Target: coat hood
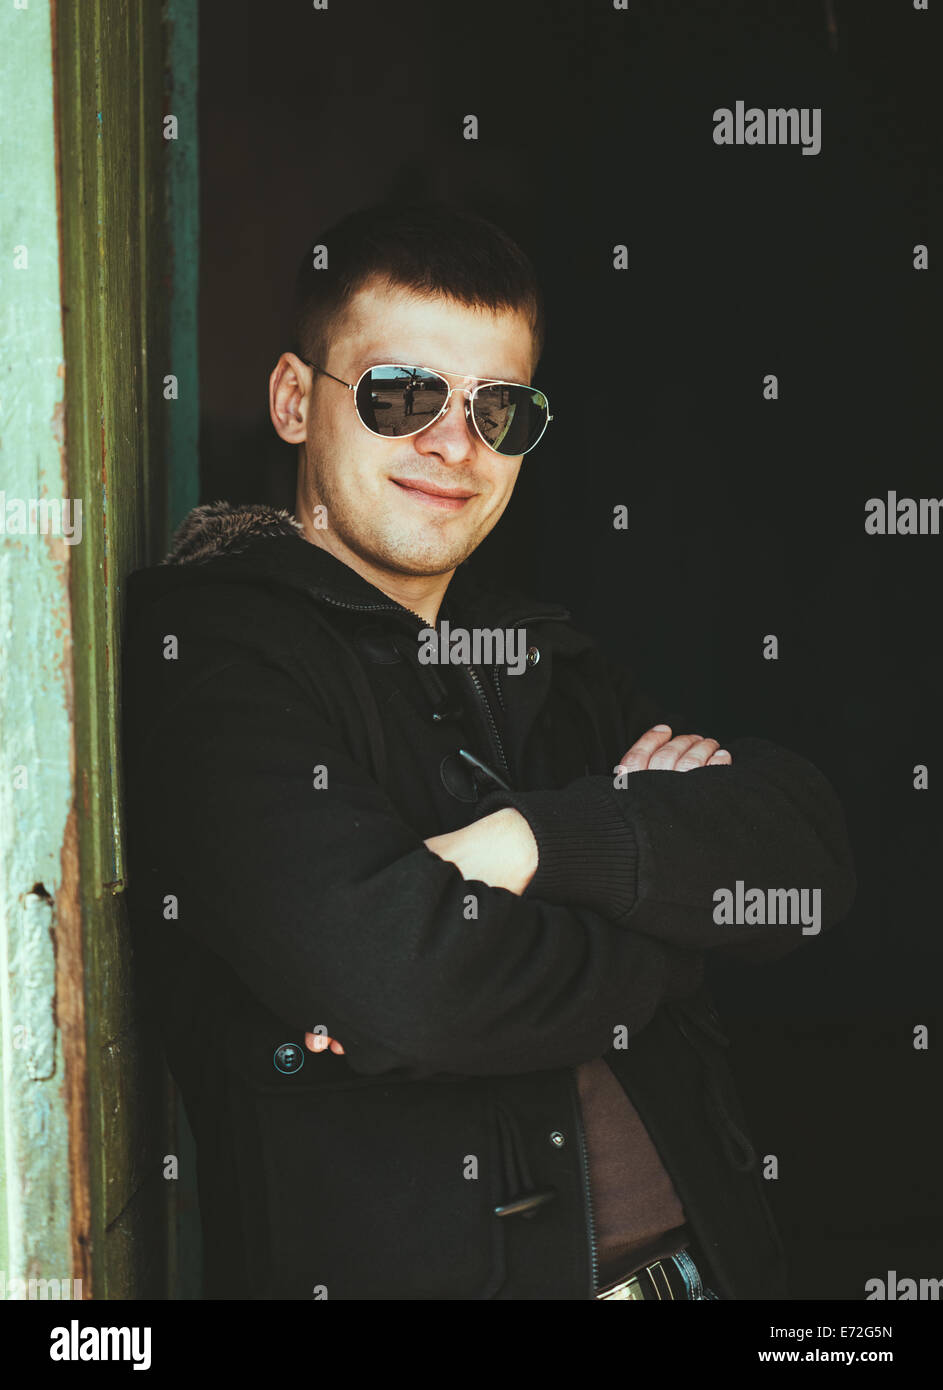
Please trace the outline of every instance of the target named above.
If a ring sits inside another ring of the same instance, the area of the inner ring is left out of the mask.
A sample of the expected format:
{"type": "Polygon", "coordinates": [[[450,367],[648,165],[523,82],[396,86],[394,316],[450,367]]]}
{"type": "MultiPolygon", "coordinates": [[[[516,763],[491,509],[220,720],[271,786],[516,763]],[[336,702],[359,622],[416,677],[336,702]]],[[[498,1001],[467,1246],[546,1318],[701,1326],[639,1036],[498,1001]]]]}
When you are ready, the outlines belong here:
{"type": "Polygon", "coordinates": [[[229,502],[221,500],[193,508],[174,533],[170,549],[162,564],[198,564],[223,554],[235,555],[243,553],[252,541],[261,537],[292,536],[304,539],[302,524],[285,509],[277,509],[264,504],[250,504],[234,507],[229,502]]]}

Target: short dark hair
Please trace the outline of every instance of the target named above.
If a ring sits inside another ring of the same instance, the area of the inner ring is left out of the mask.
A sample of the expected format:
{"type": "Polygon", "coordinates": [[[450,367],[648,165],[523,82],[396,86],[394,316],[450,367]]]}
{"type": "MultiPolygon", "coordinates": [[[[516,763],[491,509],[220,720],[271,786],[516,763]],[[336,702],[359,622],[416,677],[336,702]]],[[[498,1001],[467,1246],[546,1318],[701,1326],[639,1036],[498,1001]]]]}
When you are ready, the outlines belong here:
{"type": "Polygon", "coordinates": [[[469,307],[523,311],[530,318],[534,341],[534,366],[542,354],[545,335],[545,310],[534,266],[519,246],[493,223],[441,199],[417,201],[388,201],[355,211],[315,238],[298,269],[294,300],[294,352],[315,363],[324,364],[331,341],[353,295],[374,277],[427,298],[445,295],[469,307]],[[321,245],[327,247],[327,268],[314,268],[314,250],[321,245]]]}

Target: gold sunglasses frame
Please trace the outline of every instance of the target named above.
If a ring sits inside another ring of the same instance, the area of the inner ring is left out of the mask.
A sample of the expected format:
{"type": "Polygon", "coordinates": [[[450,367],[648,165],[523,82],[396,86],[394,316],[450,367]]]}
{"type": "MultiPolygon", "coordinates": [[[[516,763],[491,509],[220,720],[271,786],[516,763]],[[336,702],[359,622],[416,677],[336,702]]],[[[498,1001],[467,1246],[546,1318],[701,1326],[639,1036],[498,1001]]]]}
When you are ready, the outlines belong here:
{"type": "Polygon", "coordinates": [[[448,373],[419,364],[389,363],[375,363],[365,369],[355,383],[349,383],[335,376],[319,365],[301,357],[302,361],[316,371],[343,385],[352,392],[358,420],[372,436],[386,440],[410,438],[425,430],[442,418],[448,409],[453,392],[459,391],[466,396],[466,418],[470,420],[478,437],[487,448],[502,458],[522,457],[533,450],[543,437],[549,424],[554,417],[550,412],[549,401],[545,392],[539,391],[547,403],[547,416],[543,428],[535,441],[520,455],[502,453],[485,439],[478,425],[474,411],[474,402],[478,392],[484,386],[503,385],[512,386],[527,390],[541,390],[523,383],[507,381],[500,379],[475,379],[474,389],[463,386],[450,386],[447,377],[460,375],[456,373],[448,373]],[[370,428],[362,418],[356,404],[358,388],[368,372],[386,367],[412,372],[420,370],[431,373],[441,379],[449,390],[440,410],[434,418],[409,433],[392,436],[381,434],[370,428]]]}

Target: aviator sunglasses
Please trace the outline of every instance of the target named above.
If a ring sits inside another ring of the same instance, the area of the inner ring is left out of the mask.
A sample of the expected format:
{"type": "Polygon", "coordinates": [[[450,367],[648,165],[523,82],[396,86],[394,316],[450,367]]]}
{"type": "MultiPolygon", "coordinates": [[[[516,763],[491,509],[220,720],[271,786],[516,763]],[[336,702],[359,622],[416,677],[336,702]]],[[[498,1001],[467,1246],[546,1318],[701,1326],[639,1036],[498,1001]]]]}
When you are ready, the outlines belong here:
{"type": "Polygon", "coordinates": [[[552,417],[546,395],[532,386],[483,378],[472,388],[450,386],[444,374],[426,367],[397,364],[377,365],[367,368],[354,384],[343,381],[303,357],[308,366],[353,391],[357,416],[368,431],[381,438],[405,438],[417,434],[440,418],[448,408],[453,391],[463,391],[467,398],[466,412],[484,444],[499,455],[516,456],[526,454],[538,443],[552,417]]]}

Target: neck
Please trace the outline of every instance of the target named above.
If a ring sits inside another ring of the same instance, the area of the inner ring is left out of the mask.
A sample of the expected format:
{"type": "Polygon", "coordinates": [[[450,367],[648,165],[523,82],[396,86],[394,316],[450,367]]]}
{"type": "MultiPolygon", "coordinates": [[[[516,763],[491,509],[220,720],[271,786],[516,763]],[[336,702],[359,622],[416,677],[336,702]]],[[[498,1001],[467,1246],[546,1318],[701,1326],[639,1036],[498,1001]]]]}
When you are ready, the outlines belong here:
{"type": "Polygon", "coordinates": [[[395,602],[415,613],[429,626],[435,626],[442,601],[454,571],[433,575],[413,575],[401,574],[376,566],[352,550],[329,530],[315,527],[311,516],[305,507],[296,510],[296,518],[303,526],[305,538],[310,542],[326,550],[395,602]]]}

